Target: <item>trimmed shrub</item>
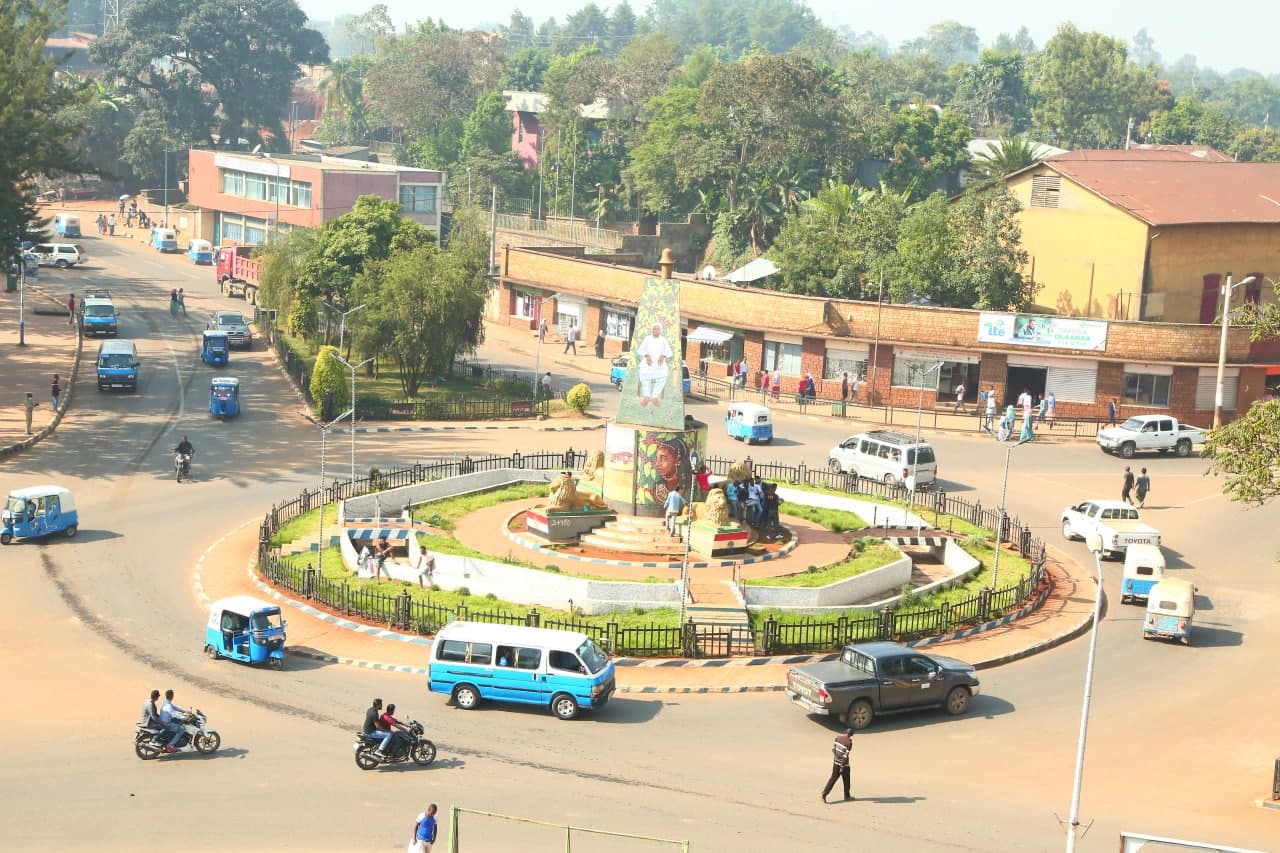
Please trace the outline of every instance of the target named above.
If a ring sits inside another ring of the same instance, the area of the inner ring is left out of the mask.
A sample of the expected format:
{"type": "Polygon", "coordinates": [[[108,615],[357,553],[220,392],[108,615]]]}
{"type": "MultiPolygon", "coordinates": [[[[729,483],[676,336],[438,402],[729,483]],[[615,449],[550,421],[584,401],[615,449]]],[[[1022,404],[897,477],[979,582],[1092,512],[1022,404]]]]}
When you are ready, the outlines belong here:
{"type": "Polygon", "coordinates": [[[584,383],[580,383],[572,387],[566,397],[567,404],[573,409],[580,413],[584,413],[590,408],[592,395],[588,386],[584,383]]]}
{"type": "Polygon", "coordinates": [[[310,391],[312,399],[319,405],[323,403],[326,393],[331,392],[335,416],[347,409],[350,403],[349,384],[349,373],[339,360],[332,356],[339,354],[337,348],[330,345],[320,347],[310,381],[310,391]]]}

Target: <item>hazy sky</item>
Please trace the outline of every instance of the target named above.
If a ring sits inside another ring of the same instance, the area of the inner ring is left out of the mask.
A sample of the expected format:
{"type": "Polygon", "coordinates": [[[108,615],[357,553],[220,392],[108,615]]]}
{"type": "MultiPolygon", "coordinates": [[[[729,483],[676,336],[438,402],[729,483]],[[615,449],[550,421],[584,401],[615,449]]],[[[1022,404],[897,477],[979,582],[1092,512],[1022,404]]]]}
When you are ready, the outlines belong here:
{"type": "MultiPolygon", "coordinates": [[[[1166,63],[1192,53],[1200,65],[1225,73],[1237,67],[1247,67],[1267,75],[1280,74],[1280,3],[1275,0],[1219,0],[1203,3],[1174,0],[1149,4],[1100,0],[1080,0],[1067,4],[998,0],[969,4],[931,0],[896,2],[856,0],[809,0],[808,5],[830,27],[848,26],[857,32],[872,31],[885,36],[893,46],[923,34],[929,25],[949,19],[974,27],[985,45],[1001,32],[1013,32],[1025,24],[1038,46],[1042,46],[1062,21],[1070,20],[1081,30],[1102,32],[1128,41],[1144,26],[1166,63]]],[[[586,4],[586,0],[470,0],[460,7],[409,0],[384,0],[397,23],[429,17],[443,18],[448,25],[461,28],[506,22],[516,7],[539,23],[551,16],[561,20],[586,4]]],[[[373,5],[374,0],[299,0],[301,7],[315,20],[331,20],[335,15],[358,13],[373,5]]],[[[638,14],[648,6],[648,0],[630,0],[638,14]]],[[[602,9],[614,4],[595,0],[602,9]]]]}

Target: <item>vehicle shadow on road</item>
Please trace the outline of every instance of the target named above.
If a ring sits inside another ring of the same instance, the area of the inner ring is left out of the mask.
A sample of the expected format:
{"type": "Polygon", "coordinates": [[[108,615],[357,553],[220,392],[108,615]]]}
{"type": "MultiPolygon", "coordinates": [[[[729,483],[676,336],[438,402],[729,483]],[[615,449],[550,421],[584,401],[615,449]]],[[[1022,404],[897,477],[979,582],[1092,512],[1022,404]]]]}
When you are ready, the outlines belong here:
{"type": "Polygon", "coordinates": [[[607,706],[596,713],[595,717],[599,722],[617,724],[631,724],[648,722],[656,718],[664,703],[662,700],[642,700],[615,696],[609,702],[607,706]]]}
{"type": "MultiPolygon", "coordinates": [[[[935,725],[962,724],[965,719],[981,718],[990,719],[1013,712],[1016,708],[1012,703],[998,697],[980,694],[972,697],[968,711],[953,718],[941,709],[926,709],[898,714],[876,716],[869,728],[858,732],[855,736],[860,737],[886,732],[906,731],[920,726],[935,725]]],[[[830,718],[823,718],[829,729],[840,733],[847,727],[844,721],[830,718]]]]}
{"type": "Polygon", "coordinates": [[[1226,647],[1239,646],[1243,644],[1243,636],[1241,632],[1225,628],[1212,627],[1197,624],[1192,628],[1190,645],[1194,647],[1226,647]]]}
{"type": "Polygon", "coordinates": [[[191,761],[198,762],[219,759],[236,759],[243,758],[250,753],[248,749],[233,747],[231,748],[222,748],[212,753],[205,755],[194,752],[181,753],[173,755],[163,756],[159,759],[166,762],[179,761],[184,762],[191,761]]]}
{"type": "Polygon", "coordinates": [[[427,765],[419,765],[413,762],[403,762],[391,765],[385,765],[377,769],[387,772],[415,772],[441,769],[452,770],[465,768],[466,762],[462,759],[455,757],[444,759],[438,759],[427,765]]]}
{"type": "Polygon", "coordinates": [[[77,532],[76,542],[96,542],[114,539],[122,537],[122,534],[113,531],[105,530],[86,530],[80,527],[77,532]]]}
{"type": "Polygon", "coordinates": [[[322,659],[308,655],[292,653],[300,650],[310,652],[317,655],[325,653],[306,646],[300,647],[296,646],[292,648],[285,647],[285,671],[292,672],[311,671],[339,665],[337,661],[322,659]]]}

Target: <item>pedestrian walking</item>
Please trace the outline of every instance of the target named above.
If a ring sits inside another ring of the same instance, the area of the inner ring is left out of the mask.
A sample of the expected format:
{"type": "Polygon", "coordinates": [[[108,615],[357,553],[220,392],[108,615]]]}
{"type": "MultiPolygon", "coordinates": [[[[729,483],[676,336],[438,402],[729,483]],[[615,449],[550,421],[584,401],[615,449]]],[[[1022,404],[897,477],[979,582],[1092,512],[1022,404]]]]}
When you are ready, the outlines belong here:
{"type": "Polygon", "coordinates": [[[1056,414],[1056,401],[1054,392],[1050,391],[1047,396],[1047,406],[1045,415],[1050,429],[1053,430],[1056,414]]]}
{"type": "Polygon", "coordinates": [[[840,389],[842,403],[847,403],[849,398],[850,386],[849,374],[845,371],[842,375],[841,390],[840,389]]]}
{"type": "Polygon", "coordinates": [[[26,434],[30,435],[32,431],[33,410],[40,405],[34,400],[32,392],[26,392],[24,403],[24,407],[26,434]]]}
{"type": "Polygon", "coordinates": [[[1037,412],[1038,422],[1043,425],[1045,421],[1048,407],[1048,397],[1044,398],[1041,398],[1039,402],[1037,412]]]}
{"type": "Polygon", "coordinates": [[[562,354],[568,353],[572,349],[574,355],[577,355],[576,345],[577,331],[575,327],[569,327],[566,332],[565,345],[562,354]]]}
{"type": "Polygon", "coordinates": [[[859,400],[860,377],[856,373],[852,380],[850,389],[851,395],[851,402],[857,404],[859,400]]]}
{"type": "Polygon", "coordinates": [[[125,201],[122,197],[118,203],[118,208],[120,213],[123,214],[125,209],[125,201]]]}
{"type": "Polygon", "coordinates": [[[540,383],[542,396],[546,399],[550,399],[552,395],[552,380],[550,371],[547,371],[542,378],[540,383]]]}
{"type": "Polygon", "coordinates": [[[967,411],[965,400],[966,387],[962,381],[955,387],[955,404],[953,408],[953,414],[960,412],[963,408],[967,411]]]}
{"type": "Polygon", "coordinates": [[[1135,477],[1129,466],[1125,466],[1122,490],[1122,501],[1127,504],[1131,504],[1131,493],[1135,485],[1135,477]]]}
{"type": "Polygon", "coordinates": [[[59,409],[59,405],[61,393],[59,375],[55,373],[51,384],[51,398],[53,411],[56,413],[59,409]]]}
{"type": "Polygon", "coordinates": [[[180,287],[177,292],[177,300],[178,306],[184,317],[188,315],[185,306],[185,298],[184,289],[180,287]]]}
{"type": "Polygon", "coordinates": [[[990,432],[994,422],[997,408],[994,387],[986,393],[985,406],[984,431],[990,432]]]}
{"type": "Polygon", "coordinates": [[[67,307],[69,318],[69,324],[74,326],[76,321],[76,297],[74,293],[71,293],[68,298],[67,307]]]}
{"type": "Polygon", "coordinates": [[[1117,404],[1115,399],[1112,399],[1108,405],[1108,426],[1115,426],[1117,419],[1117,404]]]}
{"type": "Polygon", "coordinates": [[[1035,435],[1033,427],[1033,418],[1029,410],[1024,413],[1022,426],[1019,438],[1020,442],[1026,442],[1034,439],[1035,435]]]}
{"type": "Polygon", "coordinates": [[[544,342],[548,329],[547,323],[545,319],[540,321],[538,329],[538,336],[540,344],[544,342]]]}
{"type": "Polygon", "coordinates": [[[767,371],[761,371],[760,382],[761,404],[765,402],[770,389],[770,373],[767,371]]]}
{"type": "Polygon", "coordinates": [[[408,853],[430,853],[437,836],[437,805],[432,803],[427,806],[425,811],[416,817],[412,840],[408,847],[408,853]]]}
{"type": "Polygon", "coordinates": [[[850,757],[852,742],[853,729],[849,728],[843,733],[835,737],[832,747],[832,766],[830,775],[822,791],[821,798],[823,803],[827,803],[827,798],[838,779],[843,781],[844,800],[854,800],[851,791],[851,780],[850,757]]]}
{"type": "MultiPolygon", "coordinates": [[[[595,355],[597,359],[602,359],[604,356],[605,344],[605,332],[602,328],[598,333],[595,342],[595,355]]],[[[702,373],[705,375],[705,366],[702,373]]]]}
{"type": "Polygon", "coordinates": [[[781,375],[780,370],[775,370],[773,373],[771,389],[771,399],[776,402],[780,399],[781,380],[781,375]]]}
{"type": "Polygon", "coordinates": [[[664,511],[666,527],[672,538],[677,538],[677,529],[678,520],[687,502],[682,494],[684,486],[678,484],[668,495],[664,505],[664,511]]]}
{"type": "Polygon", "coordinates": [[[114,236],[116,224],[116,217],[114,213],[109,215],[107,222],[109,232],[109,236],[114,236]]]}
{"type": "Polygon", "coordinates": [[[1147,468],[1143,467],[1135,481],[1135,496],[1140,508],[1145,508],[1145,499],[1150,489],[1150,479],[1147,472],[1147,468]]]}
{"type": "Polygon", "coordinates": [[[389,543],[386,537],[381,537],[378,541],[375,551],[375,564],[376,578],[380,580],[385,567],[386,560],[392,555],[392,547],[389,543]]]}
{"type": "Polygon", "coordinates": [[[420,549],[416,567],[420,587],[426,587],[434,585],[433,579],[435,567],[435,556],[425,549],[420,549]]]}

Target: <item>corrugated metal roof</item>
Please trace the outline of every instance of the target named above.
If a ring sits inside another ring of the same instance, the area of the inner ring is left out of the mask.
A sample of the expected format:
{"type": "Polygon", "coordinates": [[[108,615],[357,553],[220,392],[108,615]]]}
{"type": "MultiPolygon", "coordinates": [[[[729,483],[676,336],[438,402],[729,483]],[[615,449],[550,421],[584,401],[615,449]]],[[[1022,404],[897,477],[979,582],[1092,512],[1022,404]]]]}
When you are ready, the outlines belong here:
{"type": "Polygon", "coordinates": [[[1280,164],[1255,163],[1149,160],[1088,160],[1068,161],[1053,159],[1043,164],[1074,182],[1111,202],[1151,225],[1242,223],[1280,224],[1280,164]]]}
{"type": "Polygon", "coordinates": [[[1055,161],[1113,161],[1117,160],[1130,161],[1183,161],[1206,162],[1235,162],[1232,158],[1208,146],[1200,145],[1174,145],[1140,144],[1127,149],[1084,149],[1064,152],[1045,158],[1055,161]]]}

